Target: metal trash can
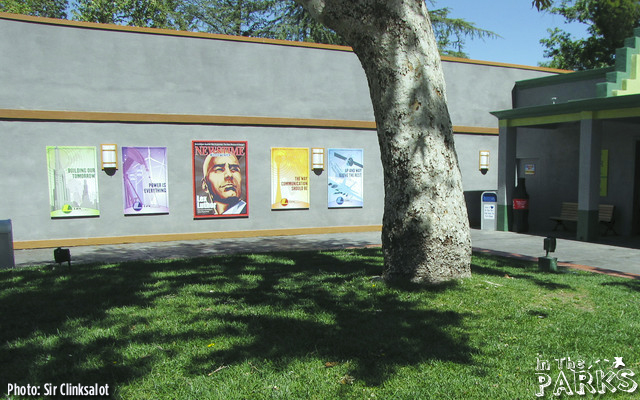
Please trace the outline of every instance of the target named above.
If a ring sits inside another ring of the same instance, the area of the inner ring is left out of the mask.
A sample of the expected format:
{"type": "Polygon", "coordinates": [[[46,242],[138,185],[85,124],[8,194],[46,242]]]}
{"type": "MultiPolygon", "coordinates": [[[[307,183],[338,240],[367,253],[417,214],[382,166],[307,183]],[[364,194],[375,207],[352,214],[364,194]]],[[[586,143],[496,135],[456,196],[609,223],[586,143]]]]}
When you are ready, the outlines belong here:
{"type": "Polygon", "coordinates": [[[493,191],[482,192],[481,203],[481,211],[482,215],[481,222],[481,230],[497,231],[497,193],[493,191]]]}
{"type": "Polygon", "coordinates": [[[14,253],[13,246],[12,227],[11,220],[0,220],[0,268],[14,268],[15,266],[14,253]]]}

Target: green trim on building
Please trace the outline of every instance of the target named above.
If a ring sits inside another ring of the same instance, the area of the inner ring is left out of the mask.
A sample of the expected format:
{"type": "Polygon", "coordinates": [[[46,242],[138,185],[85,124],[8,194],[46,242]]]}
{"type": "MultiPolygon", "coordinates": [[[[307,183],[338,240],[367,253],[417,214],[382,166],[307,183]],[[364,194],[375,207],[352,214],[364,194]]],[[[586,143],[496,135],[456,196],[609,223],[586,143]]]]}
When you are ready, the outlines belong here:
{"type": "Polygon", "coordinates": [[[580,121],[584,116],[585,112],[592,112],[592,119],[602,119],[634,117],[640,116],[640,94],[601,98],[594,98],[581,100],[571,101],[564,103],[518,108],[491,112],[491,114],[499,118],[501,125],[503,120],[508,120],[507,126],[517,126],[540,125],[563,122],[569,122],[580,121]]]}
{"type": "Polygon", "coordinates": [[[519,127],[523,126],[544,125],[562,123],[579,121],[581,113],[573,113],[575,114],[570,114],[554,115],[541,117],[518,118],[507,120],[507,127],[519,127]]]}
{"type": "Polygon", "coordinates": [[[500,231],[508,231],[508,219],[509,209],[510,207],[506,205],[502,205],[498,204],[497,209],[497,230],[500,231]]]}
{"type": "Polygon", "coordinates": [[[640,107],[633,107],[633,108],[610,110],[605,110],[599,111],[595,113],[595,119],[612,119],[623,118],[636,117],[640,116],[640,107]]]}

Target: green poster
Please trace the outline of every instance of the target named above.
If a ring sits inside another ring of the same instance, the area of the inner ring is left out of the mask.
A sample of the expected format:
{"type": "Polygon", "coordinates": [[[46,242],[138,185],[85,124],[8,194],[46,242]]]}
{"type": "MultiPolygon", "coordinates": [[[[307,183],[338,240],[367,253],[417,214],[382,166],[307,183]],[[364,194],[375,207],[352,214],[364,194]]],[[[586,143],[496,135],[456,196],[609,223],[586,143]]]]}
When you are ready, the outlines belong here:
{"type": "Polygon", "coordinates": [[[50,204],[50,214],[52,218],[86,217],[91,216],[99,216],[98,187],[96,152],[96,147],[64,146],[46,146],[50,204]]]}

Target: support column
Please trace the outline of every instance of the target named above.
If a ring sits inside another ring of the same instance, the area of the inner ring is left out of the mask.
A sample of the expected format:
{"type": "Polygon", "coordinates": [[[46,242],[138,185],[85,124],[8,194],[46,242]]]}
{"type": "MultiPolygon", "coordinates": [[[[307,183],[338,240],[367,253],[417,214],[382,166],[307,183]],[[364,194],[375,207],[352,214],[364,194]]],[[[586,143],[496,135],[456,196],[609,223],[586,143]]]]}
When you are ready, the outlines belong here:
{"type": "Polygon", "coordinates": [[[509,216],[512,215],[512,193],[515,186],[516,176],[516,154],[517,128],[513,127],[508,127],[508,120],[499,120],[499,146],[498,189],[498,198],[497,231],[509,231],[509,216]]]}
{"type": "Polygon", "coordinates": [[[599,229],[599,223],[598,219],[599,207],[600,165],[601,153],[601,122],[594,121],[591,113],[585,113],[580,123],[580,143],[579,166],[578,207],[577,239],[583,241],[593,241],[598,237],[599,229]]]}

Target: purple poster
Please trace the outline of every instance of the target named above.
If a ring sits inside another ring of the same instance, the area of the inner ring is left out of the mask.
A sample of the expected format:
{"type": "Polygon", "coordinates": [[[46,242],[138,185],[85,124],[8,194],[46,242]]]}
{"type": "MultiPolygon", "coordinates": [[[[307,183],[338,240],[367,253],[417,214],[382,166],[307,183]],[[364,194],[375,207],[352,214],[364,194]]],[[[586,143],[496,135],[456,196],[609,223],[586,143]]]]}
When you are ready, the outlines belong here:
{"type": "Polygon", "coordinates": [[[124,187],[124,214],[129,215],[169,213],[169,206],[167,164],[166,147],[122,147],[122,163],[124,187]]]}

